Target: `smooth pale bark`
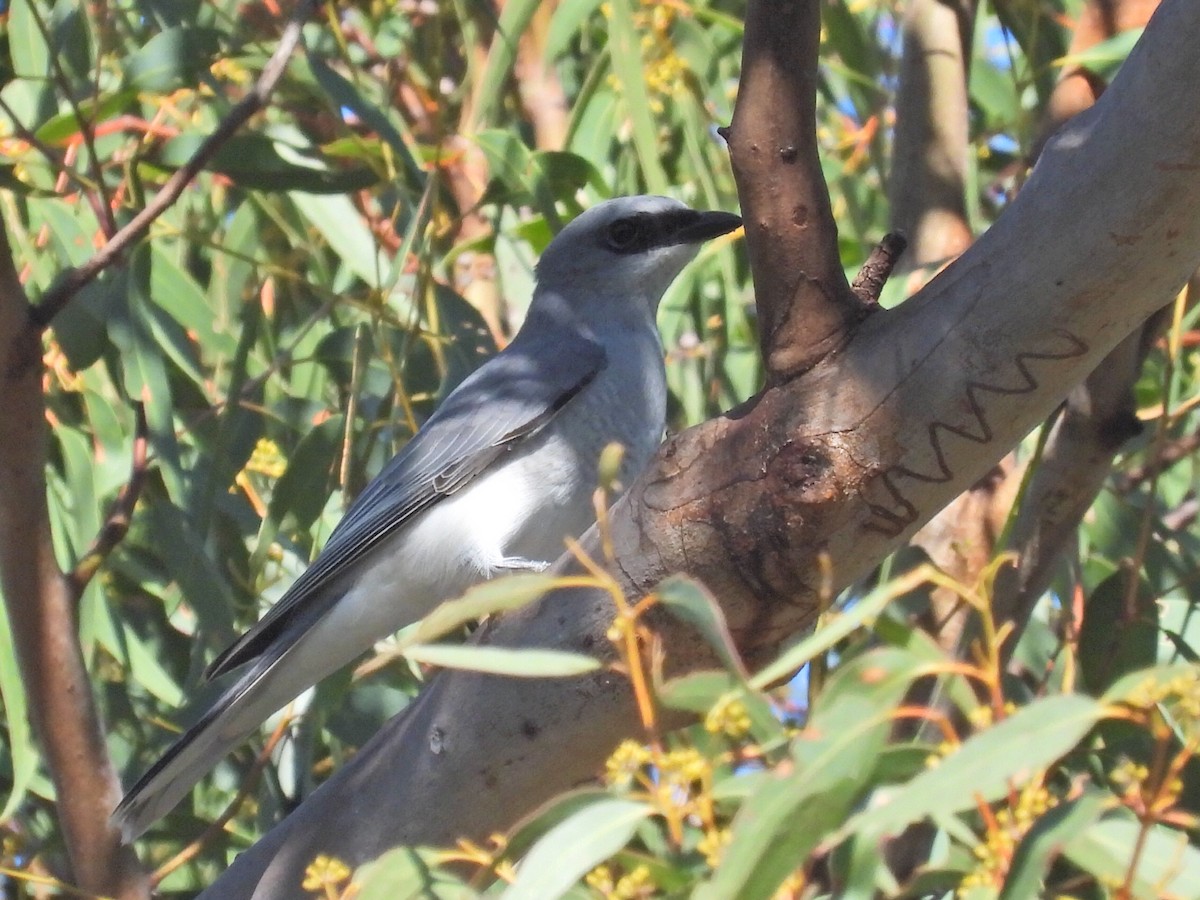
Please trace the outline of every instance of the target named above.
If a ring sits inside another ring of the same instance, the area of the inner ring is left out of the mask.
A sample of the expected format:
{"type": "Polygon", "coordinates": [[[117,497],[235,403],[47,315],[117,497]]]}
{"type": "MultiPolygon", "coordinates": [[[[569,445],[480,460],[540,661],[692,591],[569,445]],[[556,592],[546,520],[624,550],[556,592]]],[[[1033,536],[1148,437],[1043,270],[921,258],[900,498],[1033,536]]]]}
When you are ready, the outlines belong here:
{"type": "MultiPolygon", "coordinates": [[[[1193,114],[1200,78],[1193,51],[1200,38],[1200,3],[1170,0],[1162,7],[1116,81],[1095,106],[1051,140],[1025,189],[996,225],[947,270],[901,308],[871,314],[843,347],[798,378],[783,380],[741,409],[675,436],[612,513],[620,576],[633,597],[676,570],[704,579],[720,598],[739,645],[751,660],[759,660],[816,617],[822,551],[832,560],[835,588],[854,582],[961,490],[972,484],[1100,362],[1118,342],[1172,297],[1200,261],[1200,118],[1193,114]]],[[[306,864],[320,851],[358,863],[393,844],[439,842],[501,830],[542,801],[596,770],[618,740],[639,732],[627,685],[614,676],[534,682],[446,673],[439,674],[410,710],[387,726],[341,771],[229,870],[206,895],[224,898],[293,896],[306,864]]],[[[600,598],[577,592],[554,596],[482,633],[481,642],[602,649],[611,612],[600,598]]],[[[665,629],[667,660],[680,669],[692,663],[696,639],[681,629],[665,629]]]]}
{"type": "Polygon", "coordinates": [[[939,265],[962,252],[973,240],[967,217],[965,189],[969,146],[967,75],[974,18],[974,4],[958,5],[937,0],[910,0],[905,5],[903,24],[903,53],[896,104],[896,129],[889,187],[892,229],[902,232],[908,240],[908,251],[900,262],[903,269],[939,265]]]}
{"type": "MultiPolygon", "coordinates": [[[[968,249],[974,239],[966,208],[969,137],[968,69],[975,12],[973,3],[959,5],[938,0],[909,0],[905,6],[902,34],[903,50],[896,104],[896,125],[889,185],[892,229],[905,235],[909,246],[900,263],[901,271],[912,271],[912,290],[920,286],[938,268],[968,249]]],[[[1010,455],[981,480],[957,497],[921,528],[911,539],[939,568],[960,583],[973,584],[991,558],[1018,483],[1010,455]]],[[[956,652],[971,612],[956,591],[941,586],[930,590],[929,605],[920,618],[921,625],[948,651],[956,652]]]]}

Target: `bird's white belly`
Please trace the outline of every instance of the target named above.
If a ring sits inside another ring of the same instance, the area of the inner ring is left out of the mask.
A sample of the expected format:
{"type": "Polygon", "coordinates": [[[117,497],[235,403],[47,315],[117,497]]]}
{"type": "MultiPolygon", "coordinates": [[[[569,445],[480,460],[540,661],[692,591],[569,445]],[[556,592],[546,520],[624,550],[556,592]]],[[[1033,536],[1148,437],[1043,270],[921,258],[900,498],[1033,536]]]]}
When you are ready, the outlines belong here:
{"type": "Polygon", "coordinates": [[[568,497],[570,476],[539,452],[515,459],[474,480],[464,489],[436,503],[383,545],[360,577],[320,623],[319,630],[336,637],[337,643],[362,648],[426,615],[441,602],[459,596],[470,587],[501,572],[505,560],[522,553],[533,562],[551,562],[563,551],[565,537],[586,527],[592,518],[580,525],[579,504],[568,497]]]}
{"type": "MultiPolygon", "coordinates": [[[[622,476],[626,484],[647,461],[660,440],[666,400],[658,359],[647,365],[628,359],[603,373],[540,434],[498,459],[491,469],[413,519],[375,553],[359,579],[318,625],[319,630],[336,639],[339,645],[363,647],[418,620],[441,602],[458,596],[472,586],[511,568],[507,563],[520,559],[550,564],[564,552],[566,538],[579,536],[595,519],[591,496],[596,486],[598,455],[613,439],[627,446],[622,476]]],[[[661,354],[656,335],[653,331],[629,339],[627,351],[661,354]]]]}

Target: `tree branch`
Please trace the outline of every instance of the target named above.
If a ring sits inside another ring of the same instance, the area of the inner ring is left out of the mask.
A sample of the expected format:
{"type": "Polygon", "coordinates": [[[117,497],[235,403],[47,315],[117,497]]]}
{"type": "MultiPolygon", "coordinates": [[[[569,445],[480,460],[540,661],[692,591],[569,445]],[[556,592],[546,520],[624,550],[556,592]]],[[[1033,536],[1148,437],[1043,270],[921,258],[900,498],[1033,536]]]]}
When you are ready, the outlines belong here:
{"type": "Polygon", "coordinates": [[[148,884],[131,849],[122,845],[120,832],[109,825],[109,816],[122,793],[108,753],[77,634],[76,597],[55,558],[46,497],[46,424],[40,367],[28,363],[40,359],[40,332],[29,325],[29,305],[18,277],[5,229],[0,226],[0,372],[5,384],[0,392],[0,540],[0,579],[31,718],[55,787],[57,814],[78,886],[92,893],[123,898],[148,897],[148,884]]]}
{"type": "Polygon", "coordinates": [[[820,27],[818,0],[799,0],[789,3],[750,2],[746,10],[741,87],[731,126],[722,132],[728,141],[747,235],[747,250],[756,290],[760,337],[768,382],[777,383],[805,371],[845,342],[850,327],[870,309],[849,289],[839,257],[836,228],[818,154],[815,125],[816,76],[820,27]]]}
{"type": "MultiPolygon", "coordinates": [[[[1079,524],[1112,471],[1113,458],[1128,439],[1140,432],[1133,389],[1152,341],[1144,339],[1147,333],[1157,334],[1158,326],[1153,320],[1124,339],[1082,383],[1072,390],[1047,440],[1042,456],[1030,481],[1010,537],[1010,545],[1019,552],[1018,564],[1000,571],[993,589],[993,611],[997,624],[1012,622],[1018,636],[1026,625],[1038,599],[1048,587],[1062,553],[1076,542],[1079,524]]],[[[1005,645],[1010,652],[1016,645],[1015,637],[1005,645]]]]}
{"type": "MultiPolygon", "coordinates": [[[[897,123],[890,186],[892,227],[909,233],[913,240],[903,266],[925,278],[970,247],[973,237],[966,209],[969,136],[967,84],[975,3],[953,4],[932,0],[913,0],[906,6],[903,22],[903,54],[897,98],[897,123]]],[[[915,534],[911,540],[940,568],[961,583],[972,584],[991,559],[1015,492],[1014,463],[1009,456],[946,506],[915,534]]],[[[956,653],[972,613],[956,592],[942,586],[930,591],[928,610],[921,615],[921,624],[948,653],[956,653]]]]}
{"type": "Polygon", "coordinates": [[[149,203],[82,265],[66,270],[46,292],[39,303],[30,310],[31,321],[39,329],[44,329],[81,289],[118,260],[123,253],[144,236],[153,222],[173,204],[220,148],[254,114],[264,108],[285,69],[289,59],[300,39],[303,24],[311,13],[317,0],[300,0],[281,36],[278,46],[266,64],[260,76],[244,98],[227,114],[186,163],[172,175],[149,203]]]}
{"type": "Polygon", "coordinates": [[[900,232],[889,232],[873,249],[851,285],[852,291],[866,304],[878,303],[884,287],[896,266],[907,245],[905,237],[900,232]]]}
{"type": "MultiPolygon", "coordinates": [[[[1012,653],[1037,601],[1049,585],[1062,554],[1076,542],[1079,524],[1111,473],[1113,461],[1123,444],[1140,431],[1133,392],[1146,358],[1165,321],[1163,308],[1159,310],[1108,354],[1094,371],[1068,394],[1062,410],[1047,439],[1042,456],[1026,490],[1008,545],[1018,553],[1018,563],[1000,572],[993,590],[993,610],[998,625],[1008,621],[1015,627],[1014,636],[1004,648],[1012,653]]],[[[1123,29],[1145,25],[1159,0],[1092,0],[1086,7],[1072,37],[1071,53],[1079,53],[1123,29]]],[[[1064,117],[1076,115],[1093,104],[1103,86],[1077,67],[1065,70],[1050,99],[1045,129],[1060,128],[1064,117]]],[[[1044,138],[1037,145],[1038,152],[1044,147],[1044,138]]]]}
{"type": "Polygon", "coordinates": [[[130,478],[114,500],[100,529],[89,548],[81,557],[67,579],[69,588],[78,601],[87,585],[108,556],[127,533],[147,473],[148,453],[148,427],[143,406],[139,402],[136,406],[136,419],[132,455],[130,478]]]}
{"type": "Polygon", "coordinates": [[[965,193],[969,140],[968,123],[967,69],[974,15],[974,2],[959,7],[941,0],[911,0],[906,4],[903,25],[904,46],[896,105],[897,122],[892,170],[889,180],[892,229],[902,231],[910,242],[904,268],[912,269],[943,264],[970,246],[973,237],[966,214],[965,193]]]}

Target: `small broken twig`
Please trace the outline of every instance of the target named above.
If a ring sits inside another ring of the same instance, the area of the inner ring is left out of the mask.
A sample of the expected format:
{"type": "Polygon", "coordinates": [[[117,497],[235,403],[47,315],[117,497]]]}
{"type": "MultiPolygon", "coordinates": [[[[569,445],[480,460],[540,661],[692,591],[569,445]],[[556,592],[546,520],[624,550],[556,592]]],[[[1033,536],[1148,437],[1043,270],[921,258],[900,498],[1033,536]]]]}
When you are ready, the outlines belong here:
{"type": "Polygon", "coordinates": [[[128,532],[133,512],[145,481],[148,459],[148,427],[143,406],[139,403],[135,408],[136,421],[133,441],[131,471],[130,478],[111,505],[103,524],[87,550],[67,577],[68,585],[77,601],[102,564],[128,532]]]}
{"type": "Polygon", "coordinates": [[[902,254],[907,246],[907,240],[901,232],[890,232],[883,237],[872,251],[851,285],[852,290],[864,303],[877,304],[885,284],[902,254]]]}

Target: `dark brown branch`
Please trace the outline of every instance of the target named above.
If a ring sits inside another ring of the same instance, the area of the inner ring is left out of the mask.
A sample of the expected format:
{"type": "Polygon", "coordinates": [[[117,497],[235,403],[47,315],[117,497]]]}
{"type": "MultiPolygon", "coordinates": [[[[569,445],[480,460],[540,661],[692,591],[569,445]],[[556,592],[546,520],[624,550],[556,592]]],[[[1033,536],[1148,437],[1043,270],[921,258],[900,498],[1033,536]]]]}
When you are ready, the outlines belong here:
{"type": "Polygon", "coordinates": [[[1149,457],[1143,464],[1132,467],[1114,479],[1114,488],[1120,493],[1128,493],[1144,483],[1151,481],[1178,463],[1200,451],[1200,431],[1196,431],[1172,440],[1168,440],[1149,457]]]}
{"type": "Polygon", "coordinates": [[[734,118],[726,134],[745,223],[747,251],[756,291],[761,341],[768,383],[774,384],[806,371],[845,342],[849,328],[868,309],[848,287],[839,257],[836,228],[818,154],[815,107],[821,5],[815,0],[799,0],[791,3],[750,2],[746,13],[742,76],[734,118]]]}
{"type": "Polygon", "coordinates": [[[225,117],[185,164],[170,177],[152,201],[87,261],[80,266],[66,270],[30,312],[32,322],[39,329],[46,327],[79,290],[116,262],[129,247],[144,236],[152,223],[181,196],[183,192],[227,140],[235,134],[252,115],[264,108],[283,73],[290,57],[301,37],[302,27],[315,5],[316,0],[301,0],[284,30],[277,47],[249,92],[225,117]]]}
{"type": "Polygon", "coordinates": [[[73,871],[74,883],[94,894],[124,898],[147,897],[147,881],[132,850],[122,845],[119,831],[110,825],[109,816],[120,796],[120,786],[111,763],[78,638],[76,598],[55,558],[46,495],[47,430],[40,365],[41,343],[39,331],[29,326],[28,303],[18,277],[5,231],[0,227],[0,422],[0,566],[0,580],[30,714],[56,794],[56,812],[73,871]]]}
{"type": "Polygon", "coordinates": [[[853,291],[865,304],[873,304],[877,303],[885,285],[907,245],[907,239],[900,232],[891,232],[884,236],[872,251],[851,285],[853,291]]]}
{"type": "Polygon", "coordinates": [[[129,528],[133,512],[141,492],[147,471],[148,453],[148,427],[143,406],[139,402],[136,406],[136,417],[130,478],[112,503],[104,522],[90,546],[67,577],[68,583],[77,600],[104,561],[126,534],[129,528]]]}

